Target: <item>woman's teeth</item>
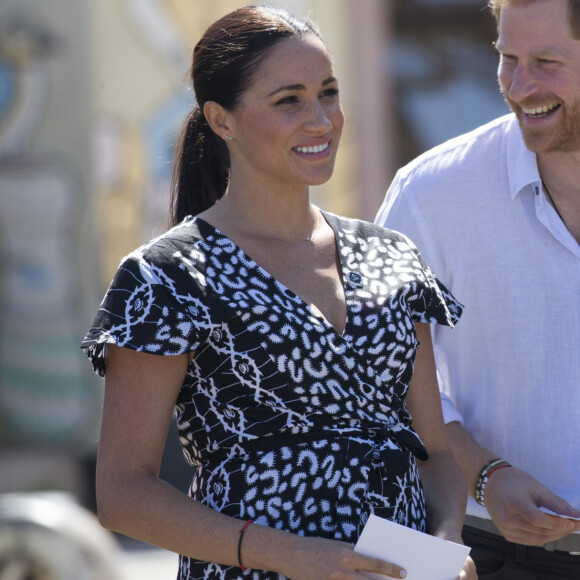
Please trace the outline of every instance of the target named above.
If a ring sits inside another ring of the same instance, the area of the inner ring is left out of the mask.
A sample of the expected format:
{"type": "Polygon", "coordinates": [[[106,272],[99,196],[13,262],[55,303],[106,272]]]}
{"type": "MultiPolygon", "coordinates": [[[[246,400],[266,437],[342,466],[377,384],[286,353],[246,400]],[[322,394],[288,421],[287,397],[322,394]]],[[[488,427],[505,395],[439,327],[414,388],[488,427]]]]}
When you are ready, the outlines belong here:
{"type": "Polygon", "coordinates": [[[303,153],[319,153],[327,149],[329,145],[328,141],[327,143],[321,145],[306,147],[297,147],[294,149],[298,152],[303,153]]]}

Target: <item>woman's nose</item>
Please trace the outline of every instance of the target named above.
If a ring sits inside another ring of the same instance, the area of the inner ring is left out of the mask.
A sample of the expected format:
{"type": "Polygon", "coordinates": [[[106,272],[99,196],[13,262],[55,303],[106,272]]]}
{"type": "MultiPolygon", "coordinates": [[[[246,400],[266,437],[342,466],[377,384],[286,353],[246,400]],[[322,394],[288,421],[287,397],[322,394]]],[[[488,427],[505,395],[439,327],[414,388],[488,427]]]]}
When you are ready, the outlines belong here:
{"type": "Polygon", "coordinates": [[[332,127],[332,123],[324,106],[319,103],[311,105],[308,110],[305,126],[312,131],[317,131],[326,132],[332,127]]]}

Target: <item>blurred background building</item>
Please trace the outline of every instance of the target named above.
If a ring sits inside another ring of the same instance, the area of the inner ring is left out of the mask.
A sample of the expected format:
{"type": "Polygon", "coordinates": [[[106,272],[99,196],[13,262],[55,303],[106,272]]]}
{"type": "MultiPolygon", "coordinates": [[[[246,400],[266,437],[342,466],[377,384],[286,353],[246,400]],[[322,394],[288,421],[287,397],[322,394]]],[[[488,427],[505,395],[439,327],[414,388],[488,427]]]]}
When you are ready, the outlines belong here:
{"type": "MultiPolygon", "coordinates": [[[[64,491],[88,511],[94,510],[93,476],[103,384],[92,372],[78,345],[119,262],[126,253],[166,228],[169,185],[174,148],[182,121],[194,101],[187,77],[193,45],[211,22],[244,2],[227,0],[0,0],[0,493],[64,491]]],[[[495,27],[483,0],[273,0],[269,2],[318,21],[334,59],[347,121],[332,181],[314,189],[314,200],[327,210],[372,221],[396,169],[430,147],[508,111],[496,84],[495,27]]],[[[163,476],[184,489],[189,478],[174,437],[166,449],[163,476]]],[[[2,543],[0,534],[0,580],[2,576],[2,543]]]]}

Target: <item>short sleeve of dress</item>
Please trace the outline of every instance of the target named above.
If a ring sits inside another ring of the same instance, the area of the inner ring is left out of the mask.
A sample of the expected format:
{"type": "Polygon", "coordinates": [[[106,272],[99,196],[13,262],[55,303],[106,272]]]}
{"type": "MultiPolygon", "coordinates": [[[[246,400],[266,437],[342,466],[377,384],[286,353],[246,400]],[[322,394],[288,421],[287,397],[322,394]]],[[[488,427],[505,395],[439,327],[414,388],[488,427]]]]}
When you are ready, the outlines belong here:
{"type": "Polygon", "coordinates": [[[463,313],[463,306],[434,274],[425,262],[419,251],[409,238],[399,233],[407,243],[413,256],[414,266],[418,266],[415,272],[420,272],[414,292],[408,296],[408,302],[414,322],[432,323],[454,327],[463,313]]]}
{"type": "Polygon", "coordinates": [[[93,370],[101,376],[105,376],[105,345],[111,344],[147,353],[163,355],[177,355],[195,350],[199,344],[199,330],[204,324],[196,324],[196,318],[205,318],[205,310],[200,301],[188,294],[187,301],[180,299],[175,280],[163,265],[157,265],[146,259],[139,250],[124,258],[96,314],[91,327],[82,342],[81,347],[92,362],[93,370]]]}

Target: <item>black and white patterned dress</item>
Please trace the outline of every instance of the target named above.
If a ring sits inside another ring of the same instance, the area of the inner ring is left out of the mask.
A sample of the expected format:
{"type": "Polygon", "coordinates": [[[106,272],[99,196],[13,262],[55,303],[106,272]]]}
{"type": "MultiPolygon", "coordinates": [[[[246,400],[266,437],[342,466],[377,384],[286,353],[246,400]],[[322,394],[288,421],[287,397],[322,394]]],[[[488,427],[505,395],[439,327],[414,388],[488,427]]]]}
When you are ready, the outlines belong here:
{"type": "MultiPolygon", "coordinates": [[[[300,298],[269,275],[226,236],[202,220],[190,217],[169,231],[124,258],[82,345],[99,375],[105,372],[104,346],[109,343],[149,353],[169,356],[195,351],[175,406],[180,437],[186,460],[197,467],[189,496],[233,517],[303,535],[333,538],[355,543],[370,512],[422,531],[426,529],[425,502],[414,457],[426,458],[425,449],[413,429],[404,403],[418,346],[413,322],[437,323],[453,326],[463,309],[428,269],[413,244],[403,235],[360,221],[323,213],[335,233],[347,303],[347,323],[342,335],[300,298]]],[[[279,574],[217,565],[180,557],[179,580],[251,578],[280,580],[279,574]]]]}

